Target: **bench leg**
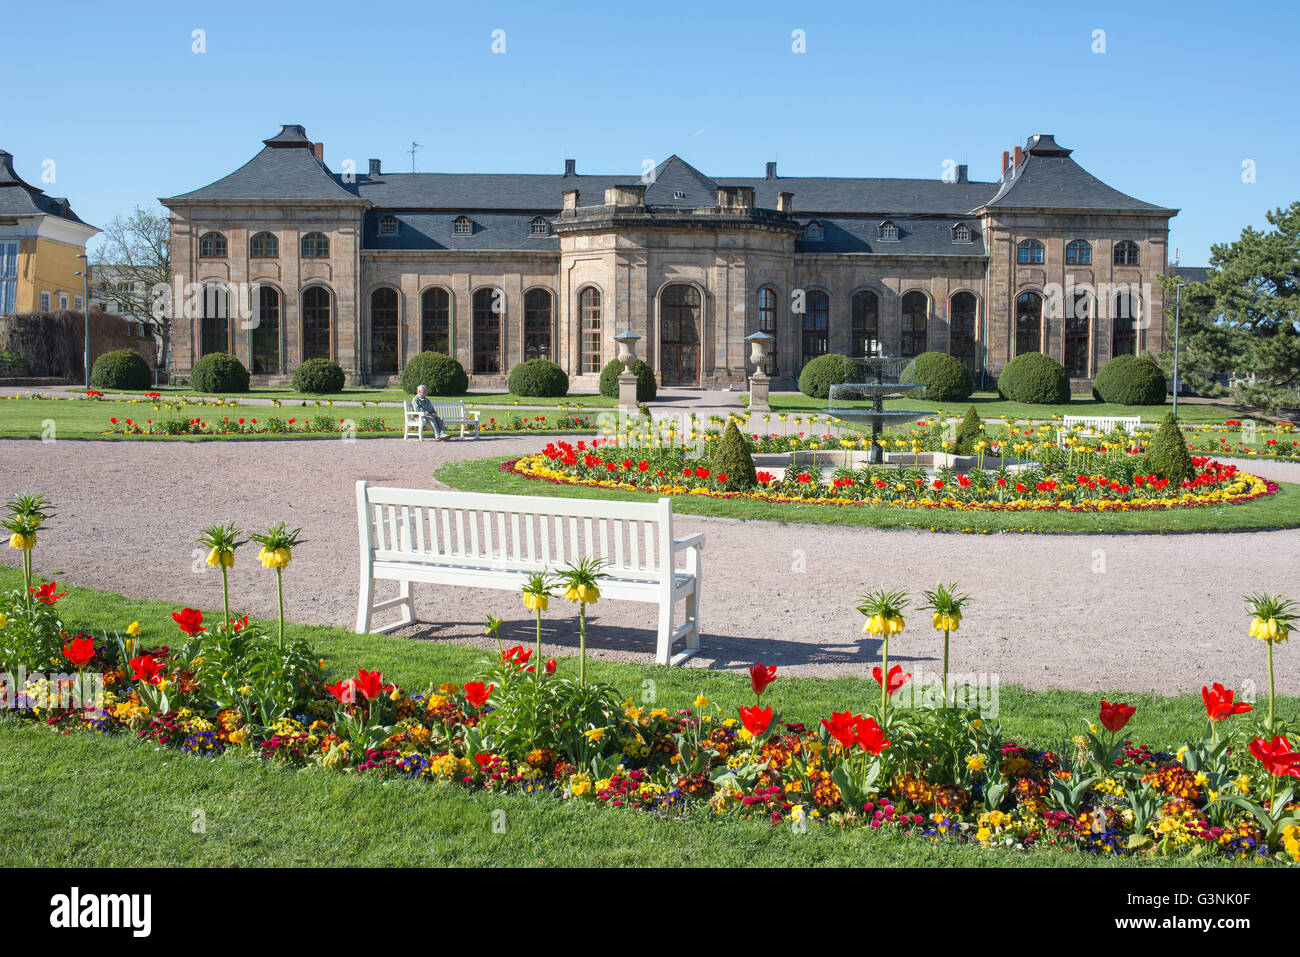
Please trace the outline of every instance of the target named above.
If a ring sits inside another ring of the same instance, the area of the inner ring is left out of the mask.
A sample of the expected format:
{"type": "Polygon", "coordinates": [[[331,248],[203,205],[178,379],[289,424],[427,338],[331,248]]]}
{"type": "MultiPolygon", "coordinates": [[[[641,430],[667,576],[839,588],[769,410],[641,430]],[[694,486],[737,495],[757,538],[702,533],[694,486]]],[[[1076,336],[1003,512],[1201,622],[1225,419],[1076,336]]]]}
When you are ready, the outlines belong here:
{"type": "Polygon", "coordinates": [[[698,615],[698,593],[699,583],[697,577],[696,589],[685,598],[685,619],[690,628],[685,641],[687,651],[694,654],[700,650],[700,635],[698,615]]]}
{"type": "Polygon", "coordinates": [[[363,567],[360,585],[360,593],[356,626],[356,632],[360,634],[370,634],[372,615],[372,604],[373,582],[363,567]]]}
{"type": "Polygon", "coordinates": [[[656,659],[659,664],[670,665],[672,660],[673,604],[671,593],[660,598],[657,638],[657,650],[656,659]]]}

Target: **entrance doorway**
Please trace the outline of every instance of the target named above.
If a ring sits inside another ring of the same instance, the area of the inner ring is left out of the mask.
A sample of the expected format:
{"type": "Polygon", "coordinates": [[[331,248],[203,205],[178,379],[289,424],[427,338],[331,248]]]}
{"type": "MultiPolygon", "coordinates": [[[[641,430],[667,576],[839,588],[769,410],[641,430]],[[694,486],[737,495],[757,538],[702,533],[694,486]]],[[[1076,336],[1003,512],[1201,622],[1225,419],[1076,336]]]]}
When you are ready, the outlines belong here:
{"type": "Polygon", "coordinates": [[[662,383],[666,386],[679,386],[698,387],[700,383],[700,336],[701,298],[697,288],[684,284],[675,284],[665,288],[661,294],[660,311],[660,340],[662,383]]]}

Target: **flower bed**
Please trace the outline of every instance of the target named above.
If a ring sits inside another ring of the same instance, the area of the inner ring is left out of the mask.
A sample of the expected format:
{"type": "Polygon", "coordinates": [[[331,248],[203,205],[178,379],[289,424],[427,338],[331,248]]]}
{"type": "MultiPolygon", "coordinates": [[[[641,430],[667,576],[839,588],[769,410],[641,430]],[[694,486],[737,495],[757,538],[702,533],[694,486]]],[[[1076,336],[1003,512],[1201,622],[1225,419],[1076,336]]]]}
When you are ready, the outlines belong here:
{"type": "Polygon", "coordinates": [[[109,418],[110,428],[102,434],[134,436],[297,435],[330,434],[398,434],[382,417],[367,417],[355,420],[319,414],[308,418],[268,416],[261,419],[251,416],[223,417],[209,421],[202,416],[192,418],[170,417],[158,421],[109,418]]]}

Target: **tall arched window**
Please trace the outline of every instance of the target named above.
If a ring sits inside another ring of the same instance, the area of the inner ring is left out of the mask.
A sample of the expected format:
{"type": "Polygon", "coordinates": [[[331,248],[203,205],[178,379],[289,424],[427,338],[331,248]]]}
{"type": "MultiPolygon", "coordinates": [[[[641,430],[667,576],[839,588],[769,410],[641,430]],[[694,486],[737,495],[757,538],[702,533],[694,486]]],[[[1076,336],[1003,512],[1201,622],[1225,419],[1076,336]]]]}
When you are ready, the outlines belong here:
{"type": "Polygon", "coordinates": [[[851,332],[850,353],[852,357],[863,357],[875,355],[879,350],[879,300],[876,292],[865,290],[855,294],[851,301],[851,332]]]}
{"type": "Polygon", "coordinates": [[[323,234],[319,232],[312,232],[303,236],[301,242],[301,255],[305,258],[329,258],[329,239],[323,234]]]}
{"type": "Polygon", "coordinates": [[[371,371],[378,374],[395,374],[398,370],[398,343],[399,305],[397,292],[391,288],[382,287],[373,291],[371,299],[370,334],[371,371]]]}
{"type": "Polygon", "coordinates": [[[660,325],[659,348],[660,376],[662,384],[695,387],[700,385],[701,358],[702,298],[698,288],[684,283],[677,283],[665,287],[660,294],[660,325]]]}
{"type": "Polygon", "coordinates": [[[254,291],[254,301],[256,305],[255,322],[251,337],[253,374],[271,375],[280,373],[280,293],[274,287],[262,285],[254,291]]]}
{"type": "Polygon", "coordinates": [[[584,374],[599,374],[602,370],[602,326],[601,295],[599,290],[594,287],[588,286],[581,291],[579,299],[580,323],[580,371],[584,374]]]}
{"type": "Polygon", "coordinates": [[[1139,313],[1139,307],[1130,293],[1122,293],[1114,300],[1114,313],[1112,339],[1112,356],[1127,355],[1135,355],[1137,350],[1137,336],[1136,323],[1139,313]]]}
{"type": "Polygon", "coordinates": [[[1114,248],[1114,265],[1138,265],[1140,256],[1138,245],[1134,242],[1130,241],[1123,241],[1116,244],[1114,248]]]}
{"type": "Polygon", "coordinates": [[[531,289],[524,295],[524,359],[529,360],[539,358],[552,359],[552,294],[546,289],[531,289]]]}
{"type": "Polygon", "coordinates": [[[758,330],[772,336],[773,340],[769,345],[767,368],[768,374],[776,374],[778,369],[779,339],[777,335],[777,292],[768,286],[759,290],[758,299],[758,330]]]}
{"type": "Polygon", "coordinates": [[[811,359],[827,353],[829,349],[829,296],[824,292],[816,290],[807,291],[805,302],[805,311],[802,318],[802,358],[805,363],[811,359]]]}
{"type": "Polygon", "coordinates": [[[1036,240],[1025,240],[1018,243],[1017,256],[1017,263],[1022,264],[1042,264],[1044,260],[1044,248],[1042,243],[1036,240]]]}
{"type": "Polygon", "coordinates": [[[904,295],[902,302],[902,318],[901,355],[905,357],[916,357],[926,350],[927,336],[928,301],[925,295],[917,290],[904,295]]]}
{"type": "Polygon", "coordinates": [[[1025,292],[1018,296],[1016,302],[1016,351],[1017,356],[1025,353],[1041,351],[1041,338],[1043,301],[1041,296],[1034,292],[1025,292]]]}
{"type": "Polygon", "coordinates": [[[422,296],[421,337],[421,350],[436,352],[450,356],[450,296],[446,288],[434,287],[425,291],[422,296]]]}
{"type": "Polygon", "coordinates": [[[331,358],[332,300],[329,290],[320,286],[312,286],[303,291],[301,299],[302,303],[302,348],[303,358],[331,358]]]}
{"type": "Polygon", "coordinates": [[[251,258],[278,258],[278,240],[274,235],[268,232],[261,232],[252,236],[249,242],[249,254],[251,258]]]}
{"type": "Polygon", "coordinates": [[[1088,377],[1089,361],[1090,326],[1092,310],[1092,301],[1088,295],[1083,293],[1075,293],[1072,302],[1067,304],[1067,314],[1065,318],[1064,366],[1070,378],[1084,378],[1088,377]]]}
{"type": "Polygon", "coordinates": [[[200,355],[230,352],[228,308],[228,294],[224,286],[210,285],[203,288],[201,296],[200,343],[200,355]]]}
{"type": "Polygon", "coordinates": [[[208,232],[201,236],[199,242],[199,258],[225,258],[227,254],[227,244],[225,236],[218,232],[208,232]]]}
{"type": "Polygon", "coordinates": [[[474,293],[472,301],[473,345],[473,369],[475,374],[486,375],[499,374],[501,370],[501,320],[505,307],[504,292],[489,287],[480,289],[474,293]]]}
{"type": "Polygon", "coordinates": [[[977,310],[977,300],[971,292],[962,291],[955,294],[950,301],[950,354],[961,362],[973,375],[975,371],[975,334],[977,310]]]}
{"type": "Polygon", "coordinates": [[[1072,265],[1086,265],[1091,264],[1091,246],[1087,241],[1075,240],[1066,245],[1066,263],[1072,265]]]}

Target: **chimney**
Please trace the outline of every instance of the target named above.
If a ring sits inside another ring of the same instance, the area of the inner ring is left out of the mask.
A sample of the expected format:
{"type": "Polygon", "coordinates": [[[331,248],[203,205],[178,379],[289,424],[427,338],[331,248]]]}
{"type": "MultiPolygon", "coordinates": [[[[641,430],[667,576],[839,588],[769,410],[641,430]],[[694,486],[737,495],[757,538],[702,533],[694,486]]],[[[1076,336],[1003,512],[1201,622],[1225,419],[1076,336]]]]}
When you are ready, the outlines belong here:
{"type": "Polygon", "coordinates": [[[765,180],[775,180],[778,178],[777,169],[777,162],[773,161],[766,162],[766,167],[765,180]]]}
{"type": "Polygon", "coordinates": [[[1013,169],[1017,169],[1022,163],[1024,158],[1024,154],[1022,149],[1019,145],[1014,148],[1014,160],[1013,169]]]}
{"type": "Polygon", "coordinates": [[[565,159],[565,169],[564,176],[576,176],[576,159],[565,159]]]}
{"type": "Polygon", "coordinates": [[[323,151],[324,147],[323,143],[313,143],[312,148],[315,157],[323,163],[323,151]]]}
{"type": "Polygon", "coordinates": [[[381,159],[375,158],[369,158],[369,175],[372,177],[377,177],[382,175],[382,163],[381,159]]]}
{"type": "Polygon", "coordinates": [[[1005,178],[1008,169],[1009,161],[1009,151],[1003,151],[1001,158],[1001,175],[1005,178]]]}
{"type": "Polygon", "coordinates": [[[779,212],[793,213],[793,203],[794,193],[790,192],[780,192],[778,195],[778,204],[777,208],[779,212]]]}
{"type": "Polygon", "coordinates": [[[964,164],[956,166],[956,177],[954,182],[960,183],[964,183],[968,182],[968,166],[964,164]]]}
{"type": "Polygon", "coordinates": [[[646,188],[644,184],[633,184],[631,185],[618,185],[605,189],[605,205],[623,207],[643,207],[646,188]]]}
{"type": "Polygon", "coordinates": [[[578,205],[579,197],[579,190],[575,189],[563,190],[563,209],[566,213],[575,211],[578,205]]]}

